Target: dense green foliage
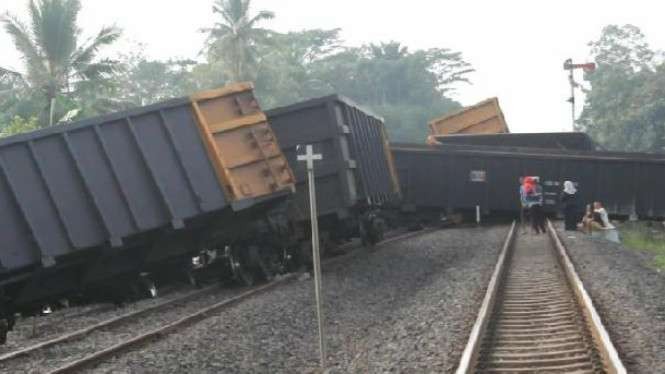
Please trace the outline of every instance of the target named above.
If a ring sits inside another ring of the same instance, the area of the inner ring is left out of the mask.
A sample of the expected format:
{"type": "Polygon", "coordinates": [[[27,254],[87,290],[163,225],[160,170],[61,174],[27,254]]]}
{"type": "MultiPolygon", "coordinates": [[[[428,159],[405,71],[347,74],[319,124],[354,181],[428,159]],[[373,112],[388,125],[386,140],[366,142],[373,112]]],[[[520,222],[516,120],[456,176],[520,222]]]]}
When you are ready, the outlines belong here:
{"type": "Polygon", "coordinates": [[[188,94],[197,90],[218,87],[233,81],[250,80],[255,82],[256,93],[265,109],[310,98],[335,93],[343,94],[385,118],[392,140],[422,141],[426,135],[426,121],[461,106],[447,96],[458,84],[468,82],[468,76],[472,69],[459,53],[442,48],[411,51],[397,42],[369,43],[360,47],[347,47],[339,37],[340,30],[306,30],[282,34],[263,28],[275,15],[268,11],[251,12],[250,0],[214,0],[212,10],[217,18],[213,26],[200,30],[208,36],[202,48],[202,61],[179,60],[157,61],[147,58],[140,48],[114,60],[94,58],[101,48],[117,39],[119,32],[116,28],[104,28],[92,42],[82,47],[78,43],[80,31],[76,25],[76,16],[80,8],[78,0],[40,0],[29,2],[30,15],[38,21],[28,28],[14,17],[5,17],[4,24],[14,37],[16,47],[24,57],[26,74],[22,75],[0,69],[0,129],[18,116],[23,119],[37,117],[41,126],[48,124],[48,115],[51,101],[55,104],[54,120],[75,119],[188,94]],[[61,20],[67,26],[57,30],[51,30],[52,20],[61,20]]]}
{"type": "Polygon", "coordinates": [[[609,149],[617,150],[661,152],[665,151],[665,64],[655,51],[650,49],[643,34],[637,27],[630,25],[619,26],[611,25],[604,28],[600,39],[590,44],[591,50],[598,67],[595,72],[586,74],[585,79],[591,84],[591,89],[587,92],[584,110],[578,122],[579,129],[586,131],[600,144],[609,149]]]}
{"type": "Polygon", "coordinates": [[[96,36],[85,43],[81,43],[81,31],[77,25],[77,19],[81,6],[79,0],[32,0],[27,3],[31,22],[26,23],[11,15],[7,15],[2,18],[2,23],[6,32],[10,35],[25,64],[25,74],[20,74],[3,69],[6,75],[13,75],[12,88],[21,90],[21,94],[13,94],[11,100],[20,101],[29,100],[33,108],[31,113],[12,113],[21,114],[38,115],[41,126],[51,125],[59,118],[67,114],[68,110],[64,105],[85,95],[90,107],[92,100],[91,93],[100,92],[98,86],[104,85],[104,80],[116,71],[116,63],[109,59],[97,59],[97,55],[100,50],[116,41],[120,35],[120,31],[114,27],[103,27],[96,36]]]}
{"type": "Polygon", "coordinates": [[[39,125],[36,118],[31,118],[27,120],[17,116],[10,120],[8,124],[4,126],[0,131],[0,137],[4,137],[26,132],[33,131],[39,129],[39,125]]]}

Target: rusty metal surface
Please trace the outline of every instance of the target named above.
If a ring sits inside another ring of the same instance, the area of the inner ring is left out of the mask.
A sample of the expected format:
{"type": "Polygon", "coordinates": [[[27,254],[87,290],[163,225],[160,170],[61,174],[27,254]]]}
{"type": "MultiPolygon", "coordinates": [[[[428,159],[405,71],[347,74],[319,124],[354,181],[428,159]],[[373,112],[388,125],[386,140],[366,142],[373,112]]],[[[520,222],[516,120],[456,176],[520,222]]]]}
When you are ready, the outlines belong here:
{"type": "Polygon", "coordinates": [[[428,125],[429,129],[431,135],[464,134],[487,134],[508,133],[510,132],[497,98],[495,97],[483,101],[472,106],[466,107],[455,113],[431,120],[428,125]]]}
{"type": "Polygon", "coordinates": [[[221,181],[233,201],[259,197],[271,194],[277,191],[293,189],[294,177],[275,136],[253,94],[253,86],[249,83],[238,83],[216,90],[203,92],[192,96],[192,103],[205,142],[221,181]]]}

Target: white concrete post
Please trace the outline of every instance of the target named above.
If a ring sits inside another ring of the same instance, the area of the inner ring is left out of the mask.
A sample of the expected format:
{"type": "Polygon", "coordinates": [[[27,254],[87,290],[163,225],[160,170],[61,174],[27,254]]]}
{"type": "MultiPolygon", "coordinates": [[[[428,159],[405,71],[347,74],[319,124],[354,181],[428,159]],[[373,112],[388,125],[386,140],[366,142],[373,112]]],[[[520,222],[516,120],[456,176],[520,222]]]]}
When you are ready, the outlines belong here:
{"type": "Polygon", "coordinates": [[[306,145],[306,154],[297,156],[298,161],[305,161],[307,165],[311,222],[311,236],[312,240],[313,262],[315,289],[316,304],[318,321],[319,338],[320,358],[321,367],[325,369],[326,363],[326,358],[324,332],[324,318],[322,302],[321,268],[320,259],[318,219],[316,199],[314,171],[314,160],[322,160],[322,154],[314,154],[312,145],[306,145]]]}

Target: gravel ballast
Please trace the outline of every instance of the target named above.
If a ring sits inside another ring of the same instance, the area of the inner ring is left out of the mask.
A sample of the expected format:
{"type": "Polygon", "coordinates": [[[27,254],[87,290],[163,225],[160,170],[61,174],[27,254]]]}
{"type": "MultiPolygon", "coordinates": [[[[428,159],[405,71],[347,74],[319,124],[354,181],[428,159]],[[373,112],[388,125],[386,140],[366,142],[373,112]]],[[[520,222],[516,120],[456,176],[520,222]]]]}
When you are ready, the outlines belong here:
{"type": "Polygon", "coordinates": [[[648,266],[648,254],[628,249],[619,244],[590,237],[584,234],[558,231],[578,272],[613,340],[629,373],[665,373],[665,276],[648,266]]]}
{"type": "MultiPolygon", "coordinates": [[[[500,226],[489,228],[451,229],[434,232],[385,245],[372,252],[361,251],[350,257],[324,268],[323,284],[325,305],[329,372],[451,372],[459,359],[475,317],[508,227],[500,226]]],[[[318,372],[318,343],[312,279],[300,279],[251,299],[182,331],[94,368],[93,372],[164,373],[195,373],[244,372],[273,373],[318,372]]]]}
{"type": "Polygon", "coordinates": [[[207,306],[214,304],[220,300],[228,299],[241,293],[244,289],[236,288],[226,288],[216,287],[186,302],[173,304],[160,309],[122,322],[112,326],[108,326],[91,332],[82,337],[48,347],[26,355],[15,358],[7,362],[3,362],[3,366],[0,370],[1,373],[46,373],[70,362],[84,357],[92,353],[112,346],[130,338],[152,330],[174,321],[207,306]]]}
{"type": "Polygon", "coordinates": [[[27,347],[77,330],[133,311],[140,310],[165,301],[181,297],[196,291],[195,289],[186,285],[179,285],[168,289],[161,298],[145,299],[129,303],[121,307],[117,307],[112,304],[101,304],[97,303],[72,307],[67,309],[57,310],[53,314],[46,316],[30,317],[18,319],[13,331],[9,332],[7,344],[0,346],[0,355],[19,350],[27,347]]]}

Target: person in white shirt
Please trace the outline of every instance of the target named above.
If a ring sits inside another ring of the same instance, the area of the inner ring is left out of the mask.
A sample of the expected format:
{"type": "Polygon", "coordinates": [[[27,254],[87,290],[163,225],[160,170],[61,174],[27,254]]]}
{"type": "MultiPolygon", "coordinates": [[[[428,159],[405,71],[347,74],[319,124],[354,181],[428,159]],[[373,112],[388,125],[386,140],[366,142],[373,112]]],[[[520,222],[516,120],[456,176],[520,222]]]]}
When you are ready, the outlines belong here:
{"type": "Polygon", "coordinates": [[[592,224],[593,228],[597,230],[596,233],[600,234],[600,236],[607,240],[615,242],[620,242],[619,234],[614,225],[610,222],[608,213],[599,201],[594,202],[593,220],[592,224]]]}
{"type": "Polygon", "coordinates": [[[603,206],[601,202],[597,201],[594,204],[594,222],[598,223],[600,229],[608,230],[615,229],[615,227],[609,220],[609,216],[607,212],[603,206]]]}

